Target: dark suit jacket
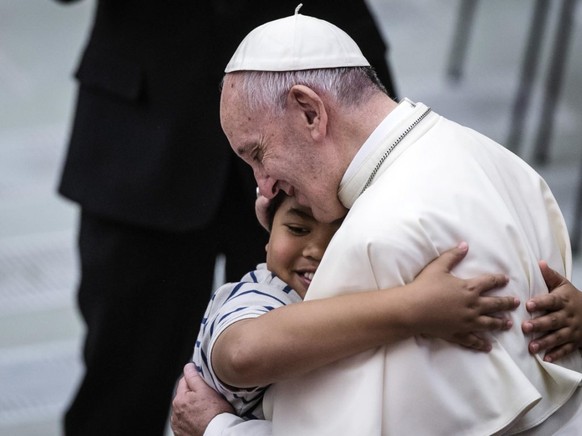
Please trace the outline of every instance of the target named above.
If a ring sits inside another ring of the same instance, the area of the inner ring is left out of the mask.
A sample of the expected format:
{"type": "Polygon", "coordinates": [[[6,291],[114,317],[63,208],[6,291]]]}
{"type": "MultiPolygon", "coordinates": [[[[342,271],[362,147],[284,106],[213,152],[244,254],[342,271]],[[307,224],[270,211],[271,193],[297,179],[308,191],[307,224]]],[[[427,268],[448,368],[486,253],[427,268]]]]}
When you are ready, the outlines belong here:
{"type": "MultiPolygon", "coordinates": [[[[126,222],[168,230],[185,230],[204,227],[212,219],[222,198],[230,168],[237,170],[252,205],[255,183],[249,168],[232,152],[221,130],[219,122],[219,86],[225,65],[241,40],[252,28],[269,20],[292,15],[298,0],[202,0],[98,0],[92,30],[75,76],[79,83],[77,107],[67,156],[59,189],[61,194],[77,202],[87,211],[126,222]]],[[[343,28],[359,42],[370,62],[377,65],[385,81],[389,80],[384,60],[385,47],[363,1],[305,0],[301,13],[327,19],[343,28]]]]}

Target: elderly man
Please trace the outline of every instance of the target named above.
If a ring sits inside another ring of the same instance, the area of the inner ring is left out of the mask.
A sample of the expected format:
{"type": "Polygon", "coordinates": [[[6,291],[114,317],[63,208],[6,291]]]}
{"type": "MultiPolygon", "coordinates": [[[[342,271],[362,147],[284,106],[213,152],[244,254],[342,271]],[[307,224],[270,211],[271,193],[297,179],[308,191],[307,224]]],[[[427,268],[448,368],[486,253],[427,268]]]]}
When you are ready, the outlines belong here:
{"type": "MultiPolygon", "coordinates": [[[[330,222],[348,213],[330,244],[305,299],[314,299],[367,289],[399,285],[411,281],[426,263],[460,239],[467,239],[476,257],[469,255],[456,272],[460,277],[499,268],[511,277],[509,288],[524,301],[548,293],[537,260],[544,257],[553,268],[568,277],[572,271],[569,239],[562,215],[546,183],[524,162],[488,138],[437,115],[427,106],[404,99],[398,105],[387,96],[366,59],[348,35],[328,22],[298,14],[268,23],[252,31],[242,42],[226,69],[221,102],[221,123],[234,151],[253,168],[261,193],[270,199],[281,189],[311,209],[318,220],[330,222]]],[[[564,434],[571,428],[582,428],[581,406],[582,354],[575,352],[551,362],[527,351],[532,336],[516,329],[493,336],[493,350],[488,354],[469,352],[439,340],[417,338],[357,355],[295,379],[272,386],[264,400],[274,435],[479,435],[526,432],[535,435],[564,434]]],[[[530,332],[530,314],[524,304],[510,316],[530,332]]]]}

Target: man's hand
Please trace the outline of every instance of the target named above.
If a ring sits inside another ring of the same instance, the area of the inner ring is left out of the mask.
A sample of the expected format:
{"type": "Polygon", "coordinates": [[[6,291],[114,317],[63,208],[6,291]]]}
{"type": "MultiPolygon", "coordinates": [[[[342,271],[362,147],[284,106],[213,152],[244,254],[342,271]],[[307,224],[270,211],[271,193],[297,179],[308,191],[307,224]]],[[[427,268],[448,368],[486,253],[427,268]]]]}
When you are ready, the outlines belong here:
{"type": "Polygon", "coordinates": [[[171,427],[176,436],[202,436],[211,420],[220,413],[234,413],[232,407],[224,398],[204,382],[191,362],[184,367],[184,375],[180,380],[178,384],[175,397],[172,404],[171,427]]]}
{"type": "Polygon", "coordinates": [[[529,351],[533,354],[545,351],[544,361],[552,362],[582,347],[582,293],[565,278],[549,267],[545,261],[540,261],[539,265],[550,292],[551,293],[534,297],[525,304],[529,313],[542,312],[542,314],[532,319],[522,323],[522,329],[524,333],[545,333],[545,335],[531,341],[529,345],[529,351]]]}

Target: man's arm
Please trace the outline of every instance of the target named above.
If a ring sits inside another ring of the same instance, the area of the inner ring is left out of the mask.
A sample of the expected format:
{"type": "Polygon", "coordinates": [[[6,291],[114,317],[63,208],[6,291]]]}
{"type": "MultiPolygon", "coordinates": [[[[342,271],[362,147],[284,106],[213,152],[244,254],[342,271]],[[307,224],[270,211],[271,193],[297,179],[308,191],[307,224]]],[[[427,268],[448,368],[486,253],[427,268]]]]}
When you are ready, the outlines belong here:
{"type": "Polygon", "coordinates": [[[488,351],[491,343],[474,333],[511,328],[511,322],[499,316],[499,312],[516,309],[520,301],[513,297],[490,297],[481,295],[487,291],[507,284],[507,277],[503,275],[486,275],[463,281],[450,274],[451,269],[463,259],[467,252],[466,243],[456,248],[446,252],[426,267],[411,284],[386,290],[357,293],[285,306],[256,318],[239,321],[228,327],[216,341],[211,354],[213,369],[223,383],[242,388],[266,385],[297,376],[330,363],[382,345],[391,344],[415,335],[428,335],[448,340],[477,350],[488,351]],[[439,303],[439,310],[434,310],[435,301],[439,303]]]}
{"type": "Polygon", "coordinates": [[[207,385],[197,372],[193,364],[189,363],[185,366],[183,377],[180,379],[172,405],[171,426],[175,436],[234,436],[239,435],[270,436],[272,432],[271,421],[259,420],[245,421],[241,418],[233,414],[233,410],[229,403],[213,389],[207,385]]]}
{"type": "Polygon", "coordinates": [[[550,292],[549,294],[537,296],[526,303],[527,310],[531,313],[542,312],[542,314],[530,320],[523,322],[522,327],[524,333],[538,332],[546,334],[531,341],[529,345],[529,351],[533,354],[546,350],[544,360],[552,362],[582,347],[582,293],[565,278],[549,267],[545,261],[540,261],[540,268],[550,292]]]}

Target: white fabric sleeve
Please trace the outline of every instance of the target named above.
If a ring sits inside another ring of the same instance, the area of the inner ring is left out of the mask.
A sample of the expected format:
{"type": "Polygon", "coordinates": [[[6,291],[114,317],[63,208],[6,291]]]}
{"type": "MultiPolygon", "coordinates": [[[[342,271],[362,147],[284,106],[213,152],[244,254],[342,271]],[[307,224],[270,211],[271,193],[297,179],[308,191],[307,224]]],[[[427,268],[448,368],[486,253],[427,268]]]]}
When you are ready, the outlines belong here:
{"type": "Polygon", "coordinates": [[[203,435],[206,436],[272,436],[272,425],[271,421],[263,420],[248,420],[246,421],[236,415],[228,413],[222,413],[212,419],[203,435]]]}

